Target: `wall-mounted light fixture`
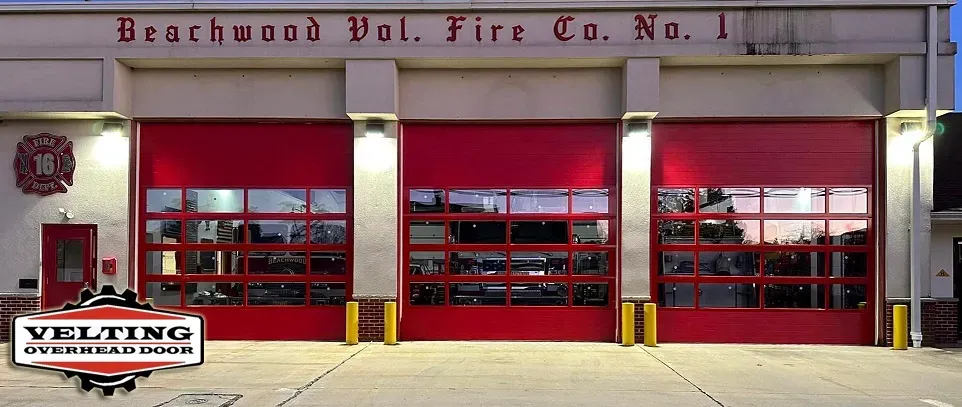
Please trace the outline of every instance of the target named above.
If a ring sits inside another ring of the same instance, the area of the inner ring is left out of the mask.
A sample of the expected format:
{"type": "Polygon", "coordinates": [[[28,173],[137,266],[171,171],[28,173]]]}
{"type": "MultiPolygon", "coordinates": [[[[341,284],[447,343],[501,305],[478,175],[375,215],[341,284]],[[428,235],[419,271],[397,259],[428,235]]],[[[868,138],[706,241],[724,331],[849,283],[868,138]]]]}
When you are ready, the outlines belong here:
{"type": "Polygon", "coordinates": [[[651,137],[651,120],[641,120],[637,121],[632,121],[627,124],[626,135],[628,137],[640,137],[638,138],[647,137],[651,137]]]}
{"type": "Polygon", "coordinates": [[[119,137],[123,136],[124,124],[122,121],[117,121],[109,120],[104,122],[101,131],[101,135],[105,137],[119,137]]]}
{"type": "Polygon", "coordinates": [[[70,211],[65,209],[66,208],[58,208],[59,212],[62,216],[64,218],[68,220],[70,220],[74,218],[74,214],[70,211]]]}
{"type": "Polygon", "coordinates": [[[900,123],[900,134],[904,136],[908,136],[914,139],[920,138],[924,133],[925,127],[923,121],[904,121],[900,123]]]}
{"type": "Polygon", "coordinates": [[[376,122],[368,121],[365,126],[365,136],[368,138],[383,138],[385,135],[385,127],[383,122],[376,122]]]}

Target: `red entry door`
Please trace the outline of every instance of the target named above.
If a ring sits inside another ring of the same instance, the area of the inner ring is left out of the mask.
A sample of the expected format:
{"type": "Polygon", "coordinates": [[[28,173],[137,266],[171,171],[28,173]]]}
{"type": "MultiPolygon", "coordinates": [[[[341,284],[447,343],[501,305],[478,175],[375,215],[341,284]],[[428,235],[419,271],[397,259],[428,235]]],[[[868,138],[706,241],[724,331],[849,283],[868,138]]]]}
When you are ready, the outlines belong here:
{"type": "Polygon", "coordinates": [[[94,288],[95,278],[95,259],[96,225],[43,225],[42,264],[43,283],[42,292],[42,309],[56,309],[62,307],[66,302],[77,301],[81,291],[86,288],[94,288]]]}

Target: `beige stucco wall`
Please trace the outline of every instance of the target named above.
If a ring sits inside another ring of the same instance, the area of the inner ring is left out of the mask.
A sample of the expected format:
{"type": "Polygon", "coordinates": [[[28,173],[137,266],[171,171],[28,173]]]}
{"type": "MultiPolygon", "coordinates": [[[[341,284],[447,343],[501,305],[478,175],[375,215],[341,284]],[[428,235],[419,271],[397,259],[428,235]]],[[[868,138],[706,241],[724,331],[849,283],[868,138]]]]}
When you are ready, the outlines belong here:
{"type": "Polygon", "coordinates": [[[839,117],[880,116],[884,108],[885,70],[878,65],[803,65],[799,66],[738,66],[716,67],[663,67],[661,71],[661,84],[659,118],[772,116],[777,117],[839,117]]]}
{"type": "MultiPolygon", "coordinates": [[[[910,239],[912,187],[912,171],[913,159],[912,146],[913,140],[900,134],[899,126],[903,119],[894,118],[886,120],[887,141],[886,186],[886,209],[885,218],[886,239],[885,244],[886,298],[906,298],[910,296],[910,239]]],[[[922,202],[922,222],[920,226],[920,250],[922,277],[921,290],[923,298],[931,295],[931,286],[930,243],[932,235],[932,229],[930,213],[933,207],[933,166],[932,141],[930,140],[920,146],[920,163],[922,202]]]]}
{"type": "Polygon", "coordinates": [[[931,282],[931,296],[935,298],[954,298],[954,293],[953,279],[957,278],[954,268],[954,238],[962,238],[962,224],[933,224],[932,228],[930,262],[930,272],[929,278],[931,282]],[[949,275],[946,277],[936,275],[943,269],[949,275]]]}
{"type": "Polygon", "coordinates": [[[590,69],[425,69],[403,70],[399,73],[400,118],[405,119],[572,119],[597,118],[618,118],[622,116],[621,86],[621,70],[612,68],[590,69]]]}
{"type": "Polygon", "coordinates": [[[3,203],[0,212],[0,284],[0,293],[37,292],[17,288],[19,278],[40,278],[40,225],[46,223],[97,224],[97,257],[116,256],[118,266],[117,274],[113,276],[103,275],[98,263],[98,284],[113,284],[120,288],[126,287],[128,266],[128,230],[129,138],[106,138],[99,135],[101,122],[86,120],[36,121],[14,121],[0,122],[0,162],[7,163],[2,172],[4,182],[0,183],[0,195],[3,203]],[[23,194],[15,185],[11,168],[17,143],[25,136],[45,132],[67,137],[73,144],[77,164],[73,186],[68,186],[68,193],[43,197],[23,194]],[[59,211],[59,207],[71,211],[75,218],[66,221],[59,211]]]}
{"type": "Polygon", "coordinates": [[[354,294],[356,298],[372,297],[379,298],[394,298],[397,292],[398,212],[398,143],[396,122],[386,122],[384,130],[385,138],[365,138],[365,121],[356,121],[354,128],[354,158],[353,234],[354,294]]]}
{"type": "Polygon", "coordinates": [[[239,117],[304,119],[325,118],[345,118],[344,71],[331,69],[170,69],[134,69],[132,73],[132,92],[133,116],[137,118],[234,118],[239,117]]]}

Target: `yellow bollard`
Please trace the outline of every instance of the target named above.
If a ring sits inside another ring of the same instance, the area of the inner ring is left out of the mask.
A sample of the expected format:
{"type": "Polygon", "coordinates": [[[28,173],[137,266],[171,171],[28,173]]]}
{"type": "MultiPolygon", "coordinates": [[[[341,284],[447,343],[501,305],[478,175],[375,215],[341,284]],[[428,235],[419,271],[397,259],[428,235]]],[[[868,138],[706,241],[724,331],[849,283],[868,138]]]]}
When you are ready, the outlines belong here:
{"type": "Polygon", "coordinates": [[[359,322],[359,317],[358,302],[351,301],[347,303],[346,341],[345,341],[347,345],[356,345],[359,341],[359,332],[358,328],[359,322]]]}
{"type": "Polygon", "coordinates": [[[646,303],[644,306],[644,346],[653,347],[657,346],[657,332],[656,309],[656,303],[646,303]]]}
{"type": "Polygon", "coordinates": [[[635,328],[634,324],[635,312],[635,303],[623,303],[622,306],[621,342],[623,346],[635,346],[635,328]]]}
{"type": "Polygon", "coordinates": [[[384,314],[385,318],[384,323],[384,345],[397,345],[397,306],[396,302],[385,302],[384,307],[384,314]]]}
{"type": "Polygon", "coordinates": [[[907,319],[907,305],[895,305],[893,308],[893,350],[908,350],[907,319]]]}

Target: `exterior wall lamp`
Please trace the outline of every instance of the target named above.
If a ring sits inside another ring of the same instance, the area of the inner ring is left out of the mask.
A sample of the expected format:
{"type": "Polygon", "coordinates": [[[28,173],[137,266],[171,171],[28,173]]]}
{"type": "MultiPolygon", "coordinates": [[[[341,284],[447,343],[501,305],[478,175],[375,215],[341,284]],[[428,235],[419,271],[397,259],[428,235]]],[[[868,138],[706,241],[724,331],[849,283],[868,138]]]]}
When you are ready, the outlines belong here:
{"type": "Polygon", "coordinates": [[[101,135],[105,137],[119,137],[123,136],[124,124],[122,121],[104,121],[101,131],[101,135]]]}
{"type": "Polygon", "coordinates": [[[626,131],[626,137],[635,138],[651,138],[651,120],[642,120],[640,121],[633,121],[628,123],[626,131]]]}
{"type": "Polygon", "coordinates": [[[383,122],[367,122],[365,126],[365,137],[369,138],[374,139],[384,138],[385,134],[385,127],[383,122]]]}
{"type": "Polygon", "coordinates": [[[924,124],[920,121],[904,121],[900,123],[900,134],[906,137],[910,137],[913,142],[914,142],[920,139],[925,135],[925,131],[924,124]]]}

